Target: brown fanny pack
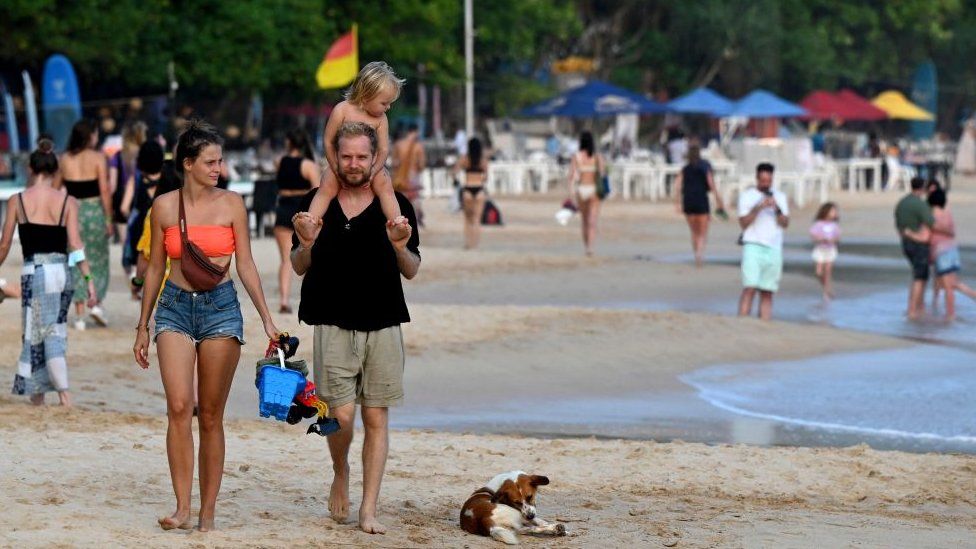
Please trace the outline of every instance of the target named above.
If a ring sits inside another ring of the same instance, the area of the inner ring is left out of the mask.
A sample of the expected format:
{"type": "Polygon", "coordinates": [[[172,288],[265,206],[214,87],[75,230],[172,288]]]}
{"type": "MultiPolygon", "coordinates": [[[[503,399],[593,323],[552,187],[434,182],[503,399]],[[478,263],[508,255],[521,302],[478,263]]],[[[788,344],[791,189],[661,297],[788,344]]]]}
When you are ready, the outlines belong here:
{"type": "Polygon", "coordinates": [[[206,254],[190,241],[188,237],[187,227],[182,189],[179,189],[179,219],[182,249],[181,264],[181,272],[189,284],[196,290],[207,291],[216,287],[224,278],[230,266],[221,267],[210,261],[206,254]]]}

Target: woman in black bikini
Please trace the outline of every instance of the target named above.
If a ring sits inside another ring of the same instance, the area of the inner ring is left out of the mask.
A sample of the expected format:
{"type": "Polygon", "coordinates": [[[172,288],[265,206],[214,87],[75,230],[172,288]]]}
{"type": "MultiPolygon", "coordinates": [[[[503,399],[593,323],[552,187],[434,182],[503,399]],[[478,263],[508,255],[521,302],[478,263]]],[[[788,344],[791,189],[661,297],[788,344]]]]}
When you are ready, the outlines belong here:
{"type": "Polygon", "coordinates": [[[274,234],[280,251],[280,263],[278,275],[280,298],[279,313],[289,314],[293,311],[290,305],[290,290],[292,271],[290,256],[294,228],[291,220],[301,208],[302,199],[310,190],[318,187],[320,180],[320,172],[307,133],[301,129],[294,129],[286,134],[287,154],[278,161],[277,183],[278,189],[278,201],[275,216],[274,234]]]}
{"type": "Polygon", "coordinates": [[[478,246],[480,238],[480,225],[487,197],[484,191],[484,186],[487,169],[487,161],[484,157],[481,141],[477,138],[471,138],[468,143],[468,153],[460,158],[455,168],[455,173],[464,170],[462,189],[462,207],[464,215],[464,249],[472,249],[478,246]]]}

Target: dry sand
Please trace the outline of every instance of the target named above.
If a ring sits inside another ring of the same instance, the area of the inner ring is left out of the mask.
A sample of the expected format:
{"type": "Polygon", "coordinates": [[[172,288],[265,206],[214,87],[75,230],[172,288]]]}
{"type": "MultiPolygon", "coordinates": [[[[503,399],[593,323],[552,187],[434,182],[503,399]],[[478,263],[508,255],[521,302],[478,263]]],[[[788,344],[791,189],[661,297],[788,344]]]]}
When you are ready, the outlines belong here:
{"type": "MultiPolygon", "coordinates": [[[[31,408],[20,397],[0,396],[0,507],[0,546],[255,546],[492,547],[496,543],[465,534],[457,527],[458,508],[470,492],[498,473],[516,468],[550,476],[553,483],[541,491],[540,516],[568,523],[569,538],[522,538],[527,546],[819,547],[823,546],[916,547],[974,545],[976,457],[875,451],[865,448],[781,448],[591,439],[556,439],[418,430],[394,431],[379,516],[391,529],[385,537],[362,534],[354,524],[338,525],[327,518],[329,456],[323,439],[304,436],[304,428],[256,419],[252,363],[263,350],[261,327],[244,297],[247,340],[228,408],[226,473],[218,507],[218,533],[159,532],[154,518],[171,511],[172,497],[165,454],[165,407],[155,363],[149,372],[138,371],[131,359],[132,330],[138,313],[117,274],[107,304],[113,327],[69,333],[69,368],[77,409],[31,408]]],[[[655,256],[688,254],[687,228],[669,205],[610,202],[604,209],[599,258],[582,258],[577,227],[556,227],[551,217],[561,197],[551,197],[500,201],[508,226],[486,231],[481,251],[459,252],[460,220],[445,213],[443,201],[428,201],[428,227],[422,234],[422,275],[406,285],[413,322],[405,327],[408,356],[406,406],[490,402],[518,393],[528,399],[677,389],[681,373],[719,362],[800,358],[824,353],[901,346],[902,340],[817,326],[738,319],[714,314],[609,310],[607,304],[633,299],[690,302],[714,299],[734,305],[739,288],[735,264],[710,264],[700,272],[682,262],[660,262],[655,256]]],[[[840,196],[847,236],[890,242],[890,211],[896,195],[840,196]]],[[[9,301],[0,322],[0,343],[12,358],[19,350],[19,310],[9,301]]],[[[272,259],[259,265],[272,308],[277,309],[273,240],[255,241],[255,257],[272,259]]],[[[734,224],[713,224],[711,255],[736,255],[734,224]]],[[[816,292],[816,284],[808,274],[786,273],[784,292],[816,292]]],[[[788,235],[801,239],[813,208],[798,213],[788,235]]],[[[976,199],[960,194],[957,220],[971,219],[976,199]]],[[[310,329],[280,315],[280,325],[309,341],[310,329]]],[[[0,270],[6,278],[17,278],[18,251],[0,270]]],[[[353,466],[353,509],[361,490],[359,467],[353,466]]]]}

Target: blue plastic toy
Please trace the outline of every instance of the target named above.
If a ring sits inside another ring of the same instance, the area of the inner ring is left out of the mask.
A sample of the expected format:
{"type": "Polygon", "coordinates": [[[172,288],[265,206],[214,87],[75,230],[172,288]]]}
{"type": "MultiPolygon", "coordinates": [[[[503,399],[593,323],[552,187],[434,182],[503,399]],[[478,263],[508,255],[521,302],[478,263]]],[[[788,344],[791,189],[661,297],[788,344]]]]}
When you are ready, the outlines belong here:
{"type": "Polygon", "coordinates": [[[266,365],[261,368],[256,383],[259,393],[259,413],[261,417],[268,417],[272,415],[279,421],[285,421],[287,417],[294,398],[305,386],[306,378],[299,372],[285,368],[284,361],[284,354],[281,350],[277,349],[280,365],[266,365]]]}

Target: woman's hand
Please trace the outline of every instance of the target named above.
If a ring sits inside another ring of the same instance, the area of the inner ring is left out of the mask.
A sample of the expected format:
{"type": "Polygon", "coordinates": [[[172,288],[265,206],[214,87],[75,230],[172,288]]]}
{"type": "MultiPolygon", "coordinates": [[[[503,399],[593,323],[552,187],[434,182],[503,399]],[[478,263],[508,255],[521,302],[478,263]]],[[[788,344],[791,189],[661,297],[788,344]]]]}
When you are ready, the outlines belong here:
{"type": "Polygon", "coordinates": [[[111,218],[109,218],[106,222],[105,234],[109,237],[114,237],[115,232],[115,228],[114,224],[111,220],[111,218]]]}
{"type": "Polygon", "coordinates": [[[144,369],[148,369],[149,365],[148,357],[149,339],[148,327],[138,327],[135,343],[133,349],[135,359],[138,365],[144,369]]]}
{"type": "Polygon", "coordinates": [[[97,292],[95,287],[94,280],[88,280],[87,285],[87,292],[88,294],[87,305],[89,308],[94,307],[98,303],[97,296],[97,292]]]}
{"type": "Polygon", "coordinates": [[[272,319],[270,317],[263,321],[264,330],[269,339],[276,340],[280,334],[280,332],[275,325],[272,319]]]}

